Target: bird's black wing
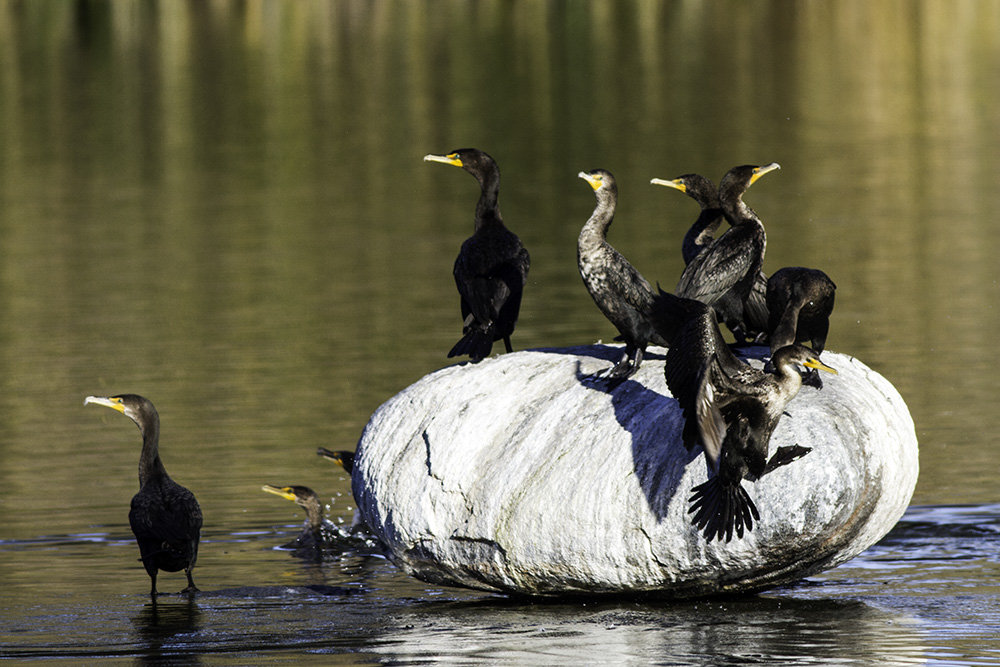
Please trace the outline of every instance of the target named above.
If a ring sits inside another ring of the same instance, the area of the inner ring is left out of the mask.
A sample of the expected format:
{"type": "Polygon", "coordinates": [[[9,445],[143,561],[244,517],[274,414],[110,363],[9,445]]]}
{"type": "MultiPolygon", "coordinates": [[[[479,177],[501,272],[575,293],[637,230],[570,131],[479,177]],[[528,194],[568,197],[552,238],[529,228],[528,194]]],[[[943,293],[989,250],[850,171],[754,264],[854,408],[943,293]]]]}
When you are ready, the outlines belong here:
{"type": "Polygon", "coordinates": [[[471,237],[464,242],[455,263],[453,272],[457,288],[463,301],[463,307],[467,307],[477,322],[487,324],[495,320],[500,310],[513,293],[519,293],[523,288],[530,263],[530,257],[516,236],[508,232],[509,236],[501,240],[478,236],[471,237]]]}
{"type": "Polygon", "coordinates": [[[685,422],[683,432],[684,444],[690,449],[697,443],[703,447],[714,466],[718,458],[725,432],[725,424],[715,405],[712,379],[718,372],[718,353],[730,354],[719,332],[714,310],[703,303],[662,292],[655,298],[650,318],[659,334],[665,338],[669,344],[664,370],[667,386],[681,407],[685,422]]]}
{"type": "Polygon", "coordinates": [[[744,306],[743,318],[745,331],[752,336],[769,331],[769,310],[766,296],[767,292],[767,277],[761,270],[757,275],[744,306]]]}
{"type": "Polygon", "coordinates": [[[689,263],[683,272],[675,291],[678,296],[694,299],[711,304],[716,302],[727,292],[745,278],[748,272],[760,269],[754,265],[761,253],[757,248],[759,244],[751,230],[738,225],[729,229],[708,248],[689,263]],[[746,248],[749,242],[754,251],[748,252],[746,248]]]}
{"type": "Polygon", "coordinates": [[[144,541],[157,544],[167,544],[182,550],[187,543],[198,540],[203,519],[201,509],[194,495],[187,489],[174,483],[163,486],[161,492],[155,495],[137,494],[132,500],[129,516],[130,525],[141,546],[144,541]]]}

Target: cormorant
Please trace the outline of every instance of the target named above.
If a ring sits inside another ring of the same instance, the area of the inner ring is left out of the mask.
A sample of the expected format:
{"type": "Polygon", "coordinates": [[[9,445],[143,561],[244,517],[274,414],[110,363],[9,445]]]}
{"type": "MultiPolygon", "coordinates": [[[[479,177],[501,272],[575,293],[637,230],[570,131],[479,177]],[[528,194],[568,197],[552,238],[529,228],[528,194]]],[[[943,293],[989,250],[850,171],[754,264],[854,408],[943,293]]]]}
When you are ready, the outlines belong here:
{"type": "Polygon", "coordinates": [[[691,173],[670,180],[655,178],[651,180],[651,184],[672,187],[686,194],[697,202],[701,209],[700,215],[684,236],[682,244],[682,255],[686,265],[710,246],[718,229],[725,218],[718,199],[718,191],[714,183],[703,175],[691,173]]]}
{"type": "Polygon", "coordinates": [[[157,411],[148,399],[133,393],[109,397],[87,396],[85,404],[93,403],[117,410],[132,419],[139,427],[143,440],[139,464],[140,491],[132,498],[129,521],[140,550],[141,560],[151,580],[151,596],[157,596],[156,581],[158,570],[174,572],[184,569],[189,585],[181,592],[190,593],[199,591],[192,580],[192,571],[196,562],[203,519],[201,509],[193,493],[171,479],[163,466],[158,451],[160,423],[157,411]]]}
{"type": "MultiPolygon", "coordinates": [[[[829,329],[829,318],[834,306],[836,285],[822,270],[799,267],[785,267],[773,274],[767,282],[766,300],[769,313],[769,340],[772,354],[781,347],[795,343],[809,342],[818,357],[823,352],[829,329]]],[[[812,370],[805,379],[808,384],[823,386],[818,374],[812,370]]]]}
{"type": "Polygon", "coordinates": [[[317,455],[318,455],[333,461],[339,465],[350,475],[352,474],[355,454],[353,451],[333,451],[322,447],[317,448],[317,455]]]}
{"type": "Polygon", "coordinates": [[[796,365],[837,373],[833,369],[821,363],[812,349],[796,344],[783,347],[772,355],[773,373],[755,369],[737,358],[726,344],[719,329],[715,311],[705,303],[660,292],[649,315],[669,344],[664,371],[667,386],[680,405],[684,416],[683,440],[688,450],[697,444],[703,448],[710,471],[710,479],[694,488],[689,512],[695,514],[693,522],[708,540],[743,536],[759,518],[757,508],[740,482],[745,478],[753,480],[808,453],[811,449],[797,445],[779,447],[768,460],[769,441],[787,405],[797,394],[802,383],[796,365]]]}
{"type": "Polygon", "coordinates": [[[676,289],[677,296],[699,300],[713,306],[720,321],[726,324],[738,342],[752,340],[767,329],[767,316],[765,295],[766,283],[762,270],[766,244],[766,234],[760,219],[741,199],[746,189],[762,176],[779,168],[777,162],[762,166],[746,165],[735,167],[724,176],[719,187],[719,202],[731,227],[689,263],[682,274],[676,289]]]}
{"type": "Polygon", "coordinates": [[[650,308],[654,295],[651,285],[606,239],[608,229],[612,223],[617,202],[617,188],[614,177],[607,170],[597,169],[589,172],[581,172],[577,175],[588,182],[595,192],[597,203],[593,213],[582,229],[578,241],[578,267],[584,283],[600,310],[617,329],[626,345],[623,357],[616,365],[602,374],[609,379],[621,381],[635,373],[641,364],[646,347],[651,342],[663,346],[667,342],[658,335],[644,314],[650,308]]]}
{"type": "Polygon", "coordinates": [[[306,524],[301,534],[294,540],[281,547],[295,550],[295,555],[315,559],[321,559],[324,542],[322,504],[317,494],[309,487],[296,485],[280,487],[269,485],[264,485],[262,490],[292,501],[304,508],[307,516],[306,524]]]}
{"type": "Polygon", "coordinates": [[[454,265],[454,277],[460,296],[463,321],[463,336],[448,353],[448,357],[469,355],[474,362],[490,355],[494,341],[503,339],[507,353],[512,351],[510,337],[515,327],[530,263],[529,254],[517,236],[505,227],[498,208],[500,173],[495,161],[482,150],[470,148],[453,151],[446,155],[426,155],[423,159],[461,167],[478,179],[482,192],[476,207],[474,234],[463,243],[454,265]]]}

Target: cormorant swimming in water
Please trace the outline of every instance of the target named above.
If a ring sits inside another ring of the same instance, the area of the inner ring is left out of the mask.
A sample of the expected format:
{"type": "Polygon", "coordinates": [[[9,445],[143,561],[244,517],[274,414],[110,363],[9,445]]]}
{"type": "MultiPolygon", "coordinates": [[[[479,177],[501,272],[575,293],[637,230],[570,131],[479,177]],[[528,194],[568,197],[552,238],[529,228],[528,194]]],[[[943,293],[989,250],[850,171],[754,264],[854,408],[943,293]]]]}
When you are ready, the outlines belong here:
{"type": "Polygon", "coordinates": [[[322,447],[317,448],[317,455],[318,455],[333,461],[339,465],[350,475],[352,475],[355,452],[351,451],[333,451],[322,447]]]}
{"type": "MultiPolygon", "coordinates": [[[[829,318],[834,306],[836,285],[822,270],[799,267],[785,267],[774,273],[767,282],[766,300],[769,313],[769,340],[772,353],[786,345],[809,342],[818,357],[824,350],[829,328],[829,318]]],[[[818,373],[811,371],[806,378],[806,383],[822,386],[818,373]]]]}
{"type": "Polygon", "coordinates": [[[160,425],[157,410],[147,398],[132,393],[108,397],[87,396],[85,404],[93,403],[109,407],[126,415],[138,425],[143,438],[139,467],[140,491],[132,498],[129,522],[139,547],[143,565],[151,580],[151,596],[157,596],[156,583],[158,569],[169,572],[185,570],[188,584],[183,593],[197,592],[191,573],[196,563],[203,517],[200,507],[194,495],[169,477],[159,457],[158,446],[160,425]]]}
{"type": "Polygon", "coordinates": [[[651,180],[651,184],[672,187],[686,194],[699,204],[701,211],[698,218],[685,234],[682,245],[682,255],[686,265],[710,246],[718,229],[725,218],[718,199],[718,190],[712,181],[702,175],[691,173],[670,180],[655,178],[651,180]]]}
{"type": "Polygon", "coordinates": [[[623,357],[615,366],[603,373],[606,378],[619,381],[626,379],[638,370],[648,343],[665,345],[666,341],[659,336],[644,314],[650,308],[654,294],[648,281],[614,248],[606,240],[608,229],[613,221],[617,200],[617,186],[611,173],[601,168],[587,172],[581,172],[577,175],[588,182],[595,192],[597,203],[593,213],[582,229],[578,241],[578,267],[584,283],[600,310],[618,330],[626,346],[623,357]]]}
{"type": "Polygon", "coordinates": [[[660,292],[649,315],[669,344],[664,371],[667,386],[680,405],[684,416],[683,439],[688,450],[697,444],[703,448],[710,471],[710,479],[694,488],[689,512],[695,514],[693,522],[708,540],[743,536],[759,518],[758,510],[741,482],[744,478],[753,480],[808,453],[809,449],[798,445],[779,447],[768,460],[769,441],[787,405],[797,394],[802,383],[796,365],[837,373],[833,369],[821,363],[812,349],[796,344],[783,347],[772,355],[773,373],[755,369],[737,358],[726,344],[720,332],[714,310],[705,303],[660,292]]]}
{"type": "Polygon", "coordinates": [[[512,351],[510,337],[515,327],[530,263],[529,255],[518,237],[504,226],[498,207],[500,173],[495,161],[482,150],[469,148],[454,151],[446,155],[426,155],[423,159],[458,166],[475,176],[481,187],[481,195],[476,206],[474,234],[463,243],[454,265],[453,273],[460,296],[463,321],[463,336],[448,353],[448,357],[469,355],[474,362],[490,355],[494,341],[503,339],[507,353],[512,351]]]}
{"type": "Polygon", "coordinates": [[[305,527],[300,535],[294,540],[282,546],[282,548],[294,549],[296,556],[317,560],[322,558],[322,548],[324,543],[322,505],[318,495],[309,487],[296,485],[280,487],[269,485],[264,485],[262,490],[293,501],[305,509],[307,518],[305,527]]]}
{"type": "Polygon", "coordinates": [[[677,296],[699,300],[713,306],[720,321],[726,324],[739,343],[766,331],[767,319],[765,296],[766,284],[761,276],[766,244],[765,229],[757,216],[742,200],[742,194],[761,176],[779,168],[777,162],[762,166],[746,165],[732,168],[723,178],[719,187],[719,201],[726,218],[732,226],[686,266],[676,288],[677,296]],[[755,282],[759,283],[759,289],[754,289],[755,282]]]}

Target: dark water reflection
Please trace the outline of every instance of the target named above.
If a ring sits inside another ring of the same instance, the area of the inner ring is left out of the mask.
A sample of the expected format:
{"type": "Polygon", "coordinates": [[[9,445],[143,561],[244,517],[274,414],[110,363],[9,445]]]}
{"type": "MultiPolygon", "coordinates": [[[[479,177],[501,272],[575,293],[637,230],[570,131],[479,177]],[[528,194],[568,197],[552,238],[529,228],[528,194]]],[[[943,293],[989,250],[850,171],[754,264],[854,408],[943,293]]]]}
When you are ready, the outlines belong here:
{"type": "Polygon", "coordinates": [[[465,662],[787,663],[987,662],[998,657],[996,522],[1000,377],[989,365],[1000,317],[994,225],[1000,201],[994,166],[1000,150],[1000,6],[987,0],[908,2],[507,2],[172,2],[83,0],[59,3],[0,1],[0,611],[0,655],[97,661],[390,663],[465,662]],[[622,194],[611,241],[650,279],[671,287],[681,272],[680,236],[697,214],[690,200],[647,185],[650,178],[699,171],[716,178],[735,163],[779,161],[783,168],[746,197],[768,226],[767,272],[792,264],[823,268],[839,285],[828,347],[856,356],[888,377],[906,399],[918,428],[922,467],[914,508],[887,540],[856,560],[805,584],[755,599],[667,606],[647,602],[533,605],[426,587],[355,547],[316,566],[272,549],[297,534],[302,516],[258,491],[262,483],[309,484],[331,502],[330,517],[349,524],[352,507],[348,479],[313,454],[316,447],[352,448],[371,412],[399,389],[441,366],[461,327],[450,265],[469,230],[476,193],[472,178],[425,167],[421,156],[468,145],[488,149],[504,171],[500,208],[533,256],[515,347],[586,345],[614,334],[579,283],[574,241],[594,202],[576,172],[601,166],[614,172],[622,194]],[[127,391],[149,395],[163,419],[163,460],[174,477],[197,494],[207,519],[196,581],[207,591],[193,602],[166,596],[152,608],[126,519],[138,457],[138,433],[126,419],[83,409],[84,396],[127,391]]]}

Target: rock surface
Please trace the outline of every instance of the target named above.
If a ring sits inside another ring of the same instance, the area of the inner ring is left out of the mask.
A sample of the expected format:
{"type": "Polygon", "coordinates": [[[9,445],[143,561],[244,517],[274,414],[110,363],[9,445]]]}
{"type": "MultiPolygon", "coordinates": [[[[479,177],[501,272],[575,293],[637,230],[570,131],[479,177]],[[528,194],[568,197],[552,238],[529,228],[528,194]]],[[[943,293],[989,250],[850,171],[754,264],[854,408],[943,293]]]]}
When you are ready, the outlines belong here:
{"type": "MultiPolygon", "coordinates": [[[[840,374],[825,377],[822,391],[806,385],[789,405],[770,446],[798,444],[813,448],[805,457],[744,485],[762,514],[752,533],[730,542],[705,541],[688,516],[690,489],[708,478],[702,450],[686,451],[681,440],[682,416],[663,379],[663,349],[651,347],[638,373],[612,390],[587,376],[606,368],[622,354],[620,346],[592,346],[518,352],[435,371],[389,400],[372,415],[359,444],[351,483],[361,515],[402,570],[429,582],[532,595],[656,593],[674,598],[755,591],[793,581],[845,562],[882,538],[904,514],[918,475],[918,448],[912,419],[901,397],[883,377],[851,357],[827,351],[822,358],[840,374]]],[[[751,364],[767,355],[766,348],[749,348],[751,364]]]]}

